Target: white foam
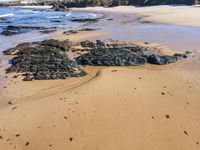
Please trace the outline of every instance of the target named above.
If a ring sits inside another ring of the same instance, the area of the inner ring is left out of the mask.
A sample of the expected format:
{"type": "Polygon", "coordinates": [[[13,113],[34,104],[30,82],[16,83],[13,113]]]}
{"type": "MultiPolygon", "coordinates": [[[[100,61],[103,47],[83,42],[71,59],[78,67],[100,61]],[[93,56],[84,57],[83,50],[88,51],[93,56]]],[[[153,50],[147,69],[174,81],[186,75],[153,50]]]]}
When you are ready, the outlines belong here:
{"type": "Polygon", "coordinates": [[[60,17],[61,16],[52,16],[48,17],[45,18],[49,19],[56,19],[60,17]]]}
{"type": "Polygon", "coordinates": [[[90,16],[97,17],[97,15],[93,13],[89,13],[90,16]]]}
{"type": "Polygon", "coordinates": [[[11,17],[15,15],[11,13],[9,14],[4,14],[0,15],[0,18],[7,17],[11,17]]]}
{"type": "Polygon", "coordinates": [[[19,12],[21,12],[34,13],[39,13],[39,11],[27,10],[22,10],[19,12]]]}
{"type": "Polygon", "coordinates": [[[66,14],[67,17],[71,15],[71,12],[70,12],[66,14]]]}

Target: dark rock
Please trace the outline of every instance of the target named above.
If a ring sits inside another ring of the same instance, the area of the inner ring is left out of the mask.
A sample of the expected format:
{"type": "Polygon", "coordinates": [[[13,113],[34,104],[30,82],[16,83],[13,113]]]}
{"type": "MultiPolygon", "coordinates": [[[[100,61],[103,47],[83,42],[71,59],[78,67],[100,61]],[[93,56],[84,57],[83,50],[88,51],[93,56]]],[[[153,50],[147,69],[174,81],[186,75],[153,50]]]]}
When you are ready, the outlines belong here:
{"type": "Polygon", "coordinates": [[[108,18],[107,20],[111,21],[115,19],[112,18],[108,18]]]}
{"type": "Polygon", "coordinates": [[[96,43],[97,47],[106,47],[106,43],[100,40],[96,40],[96,43]]]}
{"type": "Polygon", "coordinates": [[[96,43],[95,43],[91,41],[88,40],[80,42],[81,46],[84,47],[96,47],[96,43]]]}
{"type": "Polygon", "coordinates": [[[0,34],[6,36],[10,36],[18,34],[20,34],[20,33],[16,31],[12,31],[7,30],[3,31],[0,33],[0,34]]]}
{"type": "Polygon", "coordinates": [[[41,45],[45,46],[49,46],[61,49],[63,51],[68,51],[69,49],[70,47],[71,49],[71,42],[68,40],[60,41],[52,39],[48,40],[45,40],[41,42],[41,45]]]}
{"type": "Polygon", "coordinates": [[[47,28],[36,26],[21,26],[15,25],[17,26],[13,25],[10,25],[6,27],[6,30],[17,31],[23,30],[24,28],[24,30],[28,29],[35,30],[43,30],[47,28]]]}
{"type": "Polygon", "coordinates": [[[70,30],[68,31],[64,31],[63,34],[68,34],[66,35],[75,34],[79,32],[75,30],[70,30]]]}
{"type": "Polygon", "coordinates": [[[52,33],[57,31],[55,30],[42,30],[44,31],[39,31],[44,34],[47,34],[52,33]]]}
{"type": "Polygon", "coordinates": [[[100,19],[98,18],[74,18],[69,21],[76,22],[96,22],[100,19]]]}
{"type": "Polygon", "coordinates": [[[172,63],[173,63],[180,59],[185,58],[186,58],[185,54],[176,54],[172,56],[165,55],[163,56],[155,54],[147,54],[146,49],[142,47],[129,43],[123,43],[118,41],[114,41],[106,42],[100,40],[96,40],[96,42],[88,41],[88,40],[80,43],[82,47],[86,47],[90,49],[86,50],[89,52],[85,53],[77,57],[77,61],[83,65],[104,66],[130,66],[143,65],[146,63],[161,65],[172,63]]]}
{"type": "Polygon", "coordinates": [[[28,75],[22,80],[25,81],[32,81],[34,77],[30,75],[28,75]]]}
{"type": "Polygon", "coordinates": [[[54,9],[54,11],[68,11],[70,10],[66,7],[65,3],[58,1],[57,1],[53,3],[52,9],[54,9]]]}
{"type": "Polygon", "coordinates": [[[13,25],[10,25],[8,26],[4,29],[3,30],[0,34],[4,35],[5,36],[10,36],[23,33],[33,30],[44,30],[47,28],[35,26],[21,26],[15,25],[17,26],[13,25]]]}
{"type": "Polygon", "coordinates": [[[40,42],[26,43],[18,45],[17,47],[4,52],[4,54],[13,54],[18,55],[10,61],[12,65],[12,66],[7,69],[6,72],[8,73],[13,72],[17,72],[24,73],[25,78],[22,80],[26,81],[30,81],[34,79],[37,80],[63,79],[66,79],[72,77],[80,77],[86,75],[86,73],[80,69],[74,61],[69,58],[65,52],[69,50],[71,44],[68,40],[64,41],[50,40],[45,40],[40,42]]]}
{"type": "Polygon", "coordinates": [[[178,53],[174,54],[174,56],[178,58],[179,60],[185,58],[189,57],[188,56],[188,54],[187,53],[183,54],[176,54],[178,53]]]}
{"type": "Polygon", "coordinates": [[[162,65],[176,62],[178,59],[176,56],[170,56],[166,55],[162,56],[154,54],[153,54],[147,57],[147,59],[148,63],[153,64],[162,65]]]}
{"type": "Polygon", "coordinates": [[[80,31],[92,31],[99,30],[99,28],[84,28],[82,29],[78,30],[80,31]]]}
{"type": "Polygon", "coordinates": [[[135,46],[129,47],[122,47],[116,48],[118,47],[112,48],[108,48],[106,43],[105,43],[102,41],[97,40],[97,42],[96,43],[92,43],[86,42],[82,45],[88,46],[88,43],[94,48],[89,51],[89,52],[78,57],[77,59],[80,63],[84,65],[103,66],[130,66],[143,65],[148,61],[144,57],[137,55],[136,54],[134,51],[142,51],[139,47],[135,46]]]}

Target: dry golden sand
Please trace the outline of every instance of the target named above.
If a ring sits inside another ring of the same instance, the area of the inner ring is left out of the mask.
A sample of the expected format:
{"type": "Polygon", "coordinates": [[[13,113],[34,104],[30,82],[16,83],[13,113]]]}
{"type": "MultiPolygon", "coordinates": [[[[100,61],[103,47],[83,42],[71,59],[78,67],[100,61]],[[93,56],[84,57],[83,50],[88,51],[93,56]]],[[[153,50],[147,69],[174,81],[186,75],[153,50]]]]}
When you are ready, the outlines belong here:
{"type": "MultiPolygon", "coordinates": [[[[194,52],[195,56],[174,64],[162,66],[148,65],[141,67],[87,67],[83,68],[89,73],[86,77],[66,80],[22,82],[20,78],[12,78],[12,74],[8,76],[6,87],[1,92],[1,97],[5,97],[4,102],[0,111],[0,150],[64,150],[68,149],[71,150],[160,150],[200,150],[200,73],[199,52],[194,52]],[[7,104],[9,100],[11,104],[7,104]]],[[[88,33],[86,38],[90,38],[98,35],[96,31],[88,33]]],[[[85,36],[73,35],[73,38],[77,40],[83,40],[85,36]]],[[[58,33],[53,37],[62,40],[67,38],[62,36],[58,33]]],[[[151,47],[155,46],[162,49],[162,45],[152,44],[151,47]]]]}
{"type": "Polygon", "coordinates": [[[191,26],[200,27],[200,20],[197,18],[200,18],[200,7],[194,6],[171,6],[166,5],[162,6],[142,7],[126,6],[122,6],[111,8],[96,7],[80,8],[74,8],[74,10],[88,11],[107,12],[121,13],[128,14],[135,14],[139,15],[144,18],[145,21],[151,21],[161,23],[166,23],[178,25],[182,25],[191,26]]]}

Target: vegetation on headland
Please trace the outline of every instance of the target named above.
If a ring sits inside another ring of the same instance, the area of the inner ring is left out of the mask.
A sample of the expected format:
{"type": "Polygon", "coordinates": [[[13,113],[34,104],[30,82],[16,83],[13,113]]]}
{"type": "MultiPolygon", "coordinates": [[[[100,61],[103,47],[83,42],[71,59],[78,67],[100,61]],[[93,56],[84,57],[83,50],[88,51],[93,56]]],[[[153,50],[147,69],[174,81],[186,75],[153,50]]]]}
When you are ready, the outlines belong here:
{"type": "Polygon", "coordinates": [[[95,6],[105,6],[109,7],[123,5],[129,5],[142,6],[157,5],[172,4],[170,5],[181,4],[190,5],[195,4],[195,0],[16,0],[12,0],[16,2],[7,2],[7,4],[15,5],[26,4],[31,4],[50,5],[54,3],[59,3],[66,6],[67,7],[78,7],[95,6]]]}

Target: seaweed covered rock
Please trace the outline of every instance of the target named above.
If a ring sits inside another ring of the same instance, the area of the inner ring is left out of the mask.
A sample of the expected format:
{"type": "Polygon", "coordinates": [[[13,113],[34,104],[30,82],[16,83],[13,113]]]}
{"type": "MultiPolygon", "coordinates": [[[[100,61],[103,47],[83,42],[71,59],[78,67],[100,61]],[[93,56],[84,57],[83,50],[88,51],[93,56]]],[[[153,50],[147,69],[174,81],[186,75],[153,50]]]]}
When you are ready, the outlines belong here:
{"type": "Polygon", "coordinates": [[[122,43],[115,41],[110,43],[99,40],[95,41],[97,42],[88,41],[89,40],[81,42],[81,46],[84,47],[90,48],[91,49],[87,53],[80,55],[82,56],[77,57],[77,59],[80,63],[84,65],[103,66],[134,66],[143,65],[147,63],[161,65],[177,62],[175,61],[185,58],[187,58],[187,54],[175,54],[171,56],[167,55],[149,54],[147,53],[145,48],[132,44],[122,43]]]}
{"type": "Polygon", "coordinates": [[[64,51],[68,51],[71,47],[71,42],[69,40],[61,41],[56,40],[52,39],[48,39],[50,40],[39,41],[41,42],[24,43],[18,45],[14,48],[9,49],[4,51],[3,53],[6,55],[13,55],[18,53],[19,52],[28,51],[29,48],[44,46],[47,46],[57,48],[60,50],[64,51]]]}
{"type": "Polygon", "coordinates": [[[89,52],[78,57],[77,59],[80,63],[84,65],[103,66],[134,66],[143,65],[148,62],[147,61],[145,57],[142,57],[142,56],[144,49],[141,47],[134,45],[112,44],[108,44],[102,41],[98,40],[96,42],[92,42],[88,41],[82,42],[81,45],[86,47],[86,46],[91,48],[91,50],[89,52]]]}
{"type": "MultiPolygon", "coordinates": [[[[86,75],[86,73],[79,68],[75,61],[71,60],[66,53],[66,52],[70,46],[68,41],[63,42],[65,41],[49,40],[44,40],[46,41],[38,42],[21,44],[16,47],[16,48],[8,50],[11,55],[13,51],[16,56],[10,61],[12,65],[12,66],[6,70],[7,73],[14,72],[20,73],[24,73],[25,79],[24,77],[24,81],[30,81],[34,79],[37,80],[61,79],[64,79],[72,77],[78,77],[86,75]]],[[[8,51],[4,53],[8,53],[8,51]]]]}
{"type": "Polygon", "coordinates": [[[170,56],[166,55],[162,56],[153,54],[147,57],[147,59],[148,63],[153,64],[161,65],[173,63],[177,61],[178,59],[178,57],[174,56],[170,56]]]}

